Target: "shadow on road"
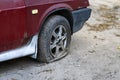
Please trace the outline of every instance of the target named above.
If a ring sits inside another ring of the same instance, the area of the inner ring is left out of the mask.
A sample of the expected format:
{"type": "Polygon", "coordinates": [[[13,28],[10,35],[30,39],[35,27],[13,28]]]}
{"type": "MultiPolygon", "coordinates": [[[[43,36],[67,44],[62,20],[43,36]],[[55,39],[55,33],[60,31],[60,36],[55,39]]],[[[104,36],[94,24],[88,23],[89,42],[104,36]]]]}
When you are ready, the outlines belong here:
{"type": "Polygon", "coordinates": [[[33,67],[34,66],[39,67],[45,64],[41,63],[40,63],[35,60],[28,57],[23,57],[25,58],[21,58],[8,61],[0,63],[0,74],[7,72],[9,72],[15,70],[24,70],[29,67],[33,67]]]}

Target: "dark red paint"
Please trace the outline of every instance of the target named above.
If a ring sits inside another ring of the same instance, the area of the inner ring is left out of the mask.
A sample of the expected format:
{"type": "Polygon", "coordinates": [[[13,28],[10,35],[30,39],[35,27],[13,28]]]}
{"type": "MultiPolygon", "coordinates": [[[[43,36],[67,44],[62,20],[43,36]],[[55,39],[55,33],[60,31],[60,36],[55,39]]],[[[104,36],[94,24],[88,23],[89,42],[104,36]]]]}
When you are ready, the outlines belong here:
{"type": "Polygon", "coordinates": [[[39,30],[41,26],[43,21],[49,13],[57,9],[64,8],[71,10],[71,11],[79,8],[86,7],[89,5],[88,2],[88,0],[0,0],[0,51],[3,51],[13,49],[17,47],[20,47],[26,39],[27,38],[31,37],[40,31],[41,30],[39,30]],[[32,14],[32,10],[34,9],[38,9],[39,11],[39,13],[35,15],[32,14]]]}

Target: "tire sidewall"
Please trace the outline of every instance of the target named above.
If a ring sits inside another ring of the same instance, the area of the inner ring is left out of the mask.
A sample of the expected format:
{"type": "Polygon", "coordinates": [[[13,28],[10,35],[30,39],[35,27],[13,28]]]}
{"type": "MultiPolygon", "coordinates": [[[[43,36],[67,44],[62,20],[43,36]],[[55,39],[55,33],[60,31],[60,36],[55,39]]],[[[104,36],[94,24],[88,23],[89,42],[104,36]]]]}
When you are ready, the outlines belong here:
{"type": "Polygon", "coordinates": [[[55,29],[58,25],[63,25],[66,30],[67,36],[67,43],[66,47],[67,45],[66,56],[67,54],[70,46],[71,38],[71,31],[69,23],[67,19],[61,16],[55,15],[57,16],[53,16],[48,19],[43,27],[44,27],[42,32],[44,32],[42,34],[44,35],[41,35],[41,39],[43,39],[41,43],[41,40],[39,40],[40,42],[39,43],[43,45],[39,45],[39,47],[40,51],[41,49],[40,54],[44,54],[45,57],[47,62],[50,61],[54,60],[59,59],[65,56],[65,55],[55,59],[51,54],[50,47],[50,43],[52,34],[55,29]]]}

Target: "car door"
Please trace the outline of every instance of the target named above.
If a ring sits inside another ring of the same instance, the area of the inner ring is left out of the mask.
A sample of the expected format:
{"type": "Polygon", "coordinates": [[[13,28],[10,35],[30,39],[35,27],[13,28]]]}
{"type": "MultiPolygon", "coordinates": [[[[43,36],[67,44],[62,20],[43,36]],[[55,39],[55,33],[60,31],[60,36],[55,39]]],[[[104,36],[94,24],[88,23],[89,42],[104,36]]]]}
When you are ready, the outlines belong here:
{"type": "Polygon", "coordinates": [[[25,34],[26,30],[25,28],[26,24],[26,16],[25,5],[23,0],[0,0],[0,52],[3,51],[4,51],[8,50],[13,49],[20,46],[24,38],[26,33],[25,34]]]}

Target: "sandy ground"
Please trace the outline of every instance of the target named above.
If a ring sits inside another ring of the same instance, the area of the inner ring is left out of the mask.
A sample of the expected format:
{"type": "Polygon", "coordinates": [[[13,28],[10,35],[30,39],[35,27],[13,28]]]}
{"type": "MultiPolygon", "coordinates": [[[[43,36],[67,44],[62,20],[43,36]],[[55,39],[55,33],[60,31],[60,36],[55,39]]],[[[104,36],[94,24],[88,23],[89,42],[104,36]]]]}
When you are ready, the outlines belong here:
{"type": "Polygon", "coordinates": [[[87,22],[82,30],[76,33],[72,36],[72,39],[70,53],[68,56],[61,60],[53,63],[47,64],[40,64],[33,60],[29,58],[22,58],[13,60],[6,62],[0,63],[0,80],[120,80],[120,22],[120,1],[118,0],[90,0],[91,6],[90,6],[93,10],[92,15],[88,22],[87,22]]]}

